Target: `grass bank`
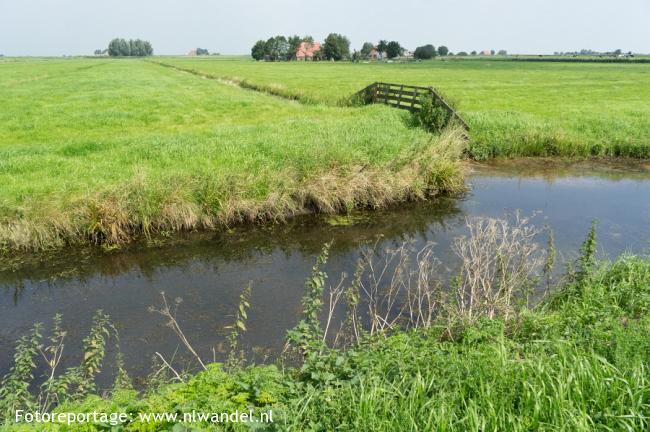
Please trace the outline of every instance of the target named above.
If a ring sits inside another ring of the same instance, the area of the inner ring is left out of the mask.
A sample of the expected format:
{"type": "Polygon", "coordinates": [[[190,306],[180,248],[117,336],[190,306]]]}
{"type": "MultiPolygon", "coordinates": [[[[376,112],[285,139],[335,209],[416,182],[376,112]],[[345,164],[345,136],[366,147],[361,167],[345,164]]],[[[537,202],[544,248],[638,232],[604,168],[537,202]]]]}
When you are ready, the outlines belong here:
{"type": "MultiPolygon", "coordinates": [[[[440,291],[429,277],[433,276],[432,256],[421,252],[412,267],[405,266],[400,250],[379,257],[371,251],[367,258],[381,264],[385,257],[398,259],[389,271],[389,279],[415,278],[413,288],[391,292],[391,284],[383,285],[384,295],[374,289],[372,279],[356,277],[348,290],[331,292],[345,296],[348,309],[341,339],[332,347],[325,344],[327,311],[326,276],[319,268],[328,255],[324,252],[307,282],[301,322],[287,335],[291,352],[298,357],[298,366],[276,365],[244,365],[238,354],[236,331],[230,341],[233,354],[225,364],[207,364],[199,374],[178,374],[168,367],[168,385],[159,373],[143,393],[132,389],[124,376],[119,374],[114,389],[100,396],[87,381],[98,373],[106,342],[101,330],[107,326],[100,314],[83,346],[87,353],[80,367],[62,375],[68,381],[45,383],[40,393],[64,395],[55,412],[128,412],[134,419],[121,426],[126,430],[166,430],[185,427],[180,420],[138,421],[138,413],[163,412],[182,414],[195,412],[273,411],[273,424],[213,424],[206,420],[190,425],[202,430],[368,430],[372,431],[417,430],[477,431],[494,430],[522,431],[539,430],[603,431],[615,430],[644,431],[650,424],[650,258],[625,255],[614,262],[595,262],[595,235],[593,231],[582,246],[582,254],[553,291],[534,308],[514,301],[528,283],[538,278],[531,268],[542,264],[530,255],[532,244],[525,224],[510,226],[498,221],[479,221],[474,226],[474,237],[456,241],[456,251],[466,257],[451,292],[462,293],[469,302],[436,304],[440,291]],[[407,294],[409,307],[402,309],[400,321],[380,310],[383,301],[397,294],[407,294]],[[507,245],[512,255],[486,265],[483,258],[507,245]],[[463,248],[480,239],[477,255],[463,248]],[[505,266],[506,271],[498,276],[489,272],[495,266],[505,266]],[[370,305],[366,316],[357,315],[358,306],[370,305]],[[475,290],[479,285],[489,287],[484,293],[475,290]],[[354,292],[365,293],[362,303],[354,292]],[[415,271],[405,277],[404,269],[415,271]]],[[[30,398],[27,385],[38,338],[33,332],[22,340],[12,377],[3,381],[4,415],[15,408],[36,409],[43,401],[30,398]]],[[[249,305],[245,289],[235,320],[235,327],[244,330],[249,305]]],[[[5,430],[30,430],[29,426],[7,422],[5,430]]],[[[101,426],[85,425],[81,427],[62,427],[58,430],[93,430],[101,426]]],[[[542,267],[548,267],[551,247],[542,267]]],[[[360,264],[361,273],[371,268],[360,264]]]]}
{"type": "Polygon", "coordinates": [[[118,244],[152,232],[162,233],[195,229],[217,229],[239,222],[279,220],[301,212],[339,212],[356,207],[378,208],[396,202],[421,199],[462,189],[462,175],[457,160],[463,150],[463,140],[453,132],[437,137],[408,126],[403,113],[377,106],[360,109],[323,106],[306,106],[138,60],[78,59],[70,60],[4,62],[0,64],[0,97],[3,101],[0,128],[0,250],[35,250],[89,242],[118,244]]]}
{"type": "Polygon", "coordinates": [[[650,158],[650,105],[646,102],[650,97],[650,64],[562,63],[490,60],[434,61],[406,64],[364,64],[316,62],[266,63],[242,59],[186,58],[161,58],[164,63],[235,81],[259,89],[312,104],[338,105],[345,102],[347,97],[374,81],[394,82],[415,85],[432,85],[457,102],[461,113],[471,126],[470,153],[477,159],[524,156],[557,156],[580,157],[594,156],[650,158]]]}

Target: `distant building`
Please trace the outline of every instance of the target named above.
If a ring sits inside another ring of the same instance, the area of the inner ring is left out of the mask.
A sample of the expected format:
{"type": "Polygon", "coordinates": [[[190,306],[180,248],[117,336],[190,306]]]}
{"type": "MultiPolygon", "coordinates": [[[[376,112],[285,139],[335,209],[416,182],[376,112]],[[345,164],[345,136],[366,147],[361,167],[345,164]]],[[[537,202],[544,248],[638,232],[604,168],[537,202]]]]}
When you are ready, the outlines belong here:
{"type": "Polygon", "coordinates": [[[197,56],[197,49],[194,49],[190,50],[187,54],[187,56],[197,56]]]}
{"type": "Polygon", "coordinates": [[[378,51],[377,47],[375,47],[370,51],[369,56],[369,58],[373,60],[381,60],[385,58],[387,58],[387,53],[378,51]]]}
{"type": "Polygon", "coordinates": [[[492,51],[490,50],[483,50],[480,54],[484,56],[490,56],[492,55],[492,51]]]}
{"type": "Polygon", "coordinates": [[[313,60],[317,52],[321,50],[321,42],[301,42],[301,43],[296,51],[296,59],[300,61],[301,60],[313,60]]]}
{"type": "Polygon", "coordinates": [[[409,50],[404,50],[404,51],[400,57],[400,58],[408,60],[413,59],[414,59],[414,52],[409,50]]]}

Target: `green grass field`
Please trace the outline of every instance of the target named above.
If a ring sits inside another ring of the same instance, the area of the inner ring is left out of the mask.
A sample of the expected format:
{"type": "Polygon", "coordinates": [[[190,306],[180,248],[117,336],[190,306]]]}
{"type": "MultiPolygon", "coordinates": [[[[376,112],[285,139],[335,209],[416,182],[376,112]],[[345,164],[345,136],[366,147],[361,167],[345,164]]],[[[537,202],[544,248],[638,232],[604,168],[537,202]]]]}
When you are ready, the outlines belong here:
{"type": "Polygon", "coordinates": [[[147,232],[220,227],[234,222],[279,219],[304,210],[333,212],[356,206],[377,207],[395,201],[420,198],[462,188],[461,174],[457,162],[463,142],[454,136],[436,137],[408,125],[407,114],[385,107],[346,108],[321,105],[307,106],[138,60],[82,59],[60,60],[34,60],[3,60],[0,65],[0,184],[0,249],[34,249],[88,241],[118,243],[147,232]]]}
{"type": "Polygon", "coordinates": [[[356,91],[375,81],[434,86],[455,102],[471,126],[471,149],[473,156],[480,159],[503,156],[619,156],[643,158],[650,156],[650,64],[547,63],[494,60],[452,60],[405,64],[299,63],[266,63],[243,59],[187,58],[162,58],[158,61],[224,78],[247,82],[280,94],[298,98],[309,103],[339,104],[356,91]]]}

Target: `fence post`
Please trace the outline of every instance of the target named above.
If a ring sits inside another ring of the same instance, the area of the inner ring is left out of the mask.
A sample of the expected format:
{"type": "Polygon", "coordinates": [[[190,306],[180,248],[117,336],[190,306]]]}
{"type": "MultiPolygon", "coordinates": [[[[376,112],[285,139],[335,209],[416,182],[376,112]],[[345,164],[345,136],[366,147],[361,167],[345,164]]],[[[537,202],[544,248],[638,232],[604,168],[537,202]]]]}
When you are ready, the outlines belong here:
{"type": "Polygon", "coordinates": [[[398,107],[401,107],[402,98],[402,94],[404,90],[404,85],[401,85],[400,90],[400,92],[397,104],[398,104],[398,107]]]}

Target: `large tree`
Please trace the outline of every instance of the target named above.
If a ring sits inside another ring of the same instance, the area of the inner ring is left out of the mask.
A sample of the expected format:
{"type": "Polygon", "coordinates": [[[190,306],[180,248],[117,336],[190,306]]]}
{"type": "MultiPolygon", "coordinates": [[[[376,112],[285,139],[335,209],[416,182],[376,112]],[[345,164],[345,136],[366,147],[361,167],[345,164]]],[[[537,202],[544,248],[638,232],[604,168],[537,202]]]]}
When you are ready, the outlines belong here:
{"type": "Polygon", "coordinates": [[[272,61],[287,60],[289,53],[289,44],[285,36],[276,36],[268,39],[265,45],[265,53],[268,59],[272,61]]]}
{"type": "Polygon", "coordinates": [[[398,41],[391,41],[387,44],[386,51],[388,58],[394,58],[400,56],[403,52],[404,50],[398,41]]]}
{"type": "Polygon", "coordinates": [[[294,35],[287,38],[288,46],[289,46],[288,51],[288,60],[295,60],[297,51],[304,39],[297,35],[294,35]]]}
{"type": "Polygon", "coordinates": [[[436,56],[436,50],[434,46],[430,44],[428,44],[423,46],[417,47],[414,53],[414,57],[417,59],[425,60],[430,59],[436,56]]]}
{"type": "Polygon", "coordinates": [[[377,46],[377,50],[382,53],[387,51],[388,46],[388,42],[385,40],[380,40],[377,46]]]}
{"type": "Polygon", "coordinates": [[[111,40],[108,47],[108,52],[109,56],[148,56],[153,55],[153,48],[150,42],[141,40],[139,39],[126,41],[125,39],[120,38],[116,38],[111,40]]]}
{"type": "Polygon", "coordinates": [[[255,43],[251,50],[251,56],[256,60],[263,60],[265,56],[266,50],[266,42],[262,40],[260,40],[255,43]]]}
{"type": "Polygon", "coordinates": [[[350,43],[348,38],[340,34],[335,33],[331,33],[326,37],[323,47],[323,53],[326,59],[331,60],[336,60],[336,61],[344,59],[349,58],[350,54],[349,49],[350,43]]]}
{"type": "Polygon", "coordinates": [[[445,56],[449,53],[449,49],[445,46],[443,45],[438,48],[438,54],[441,56],[445,56]]]}

